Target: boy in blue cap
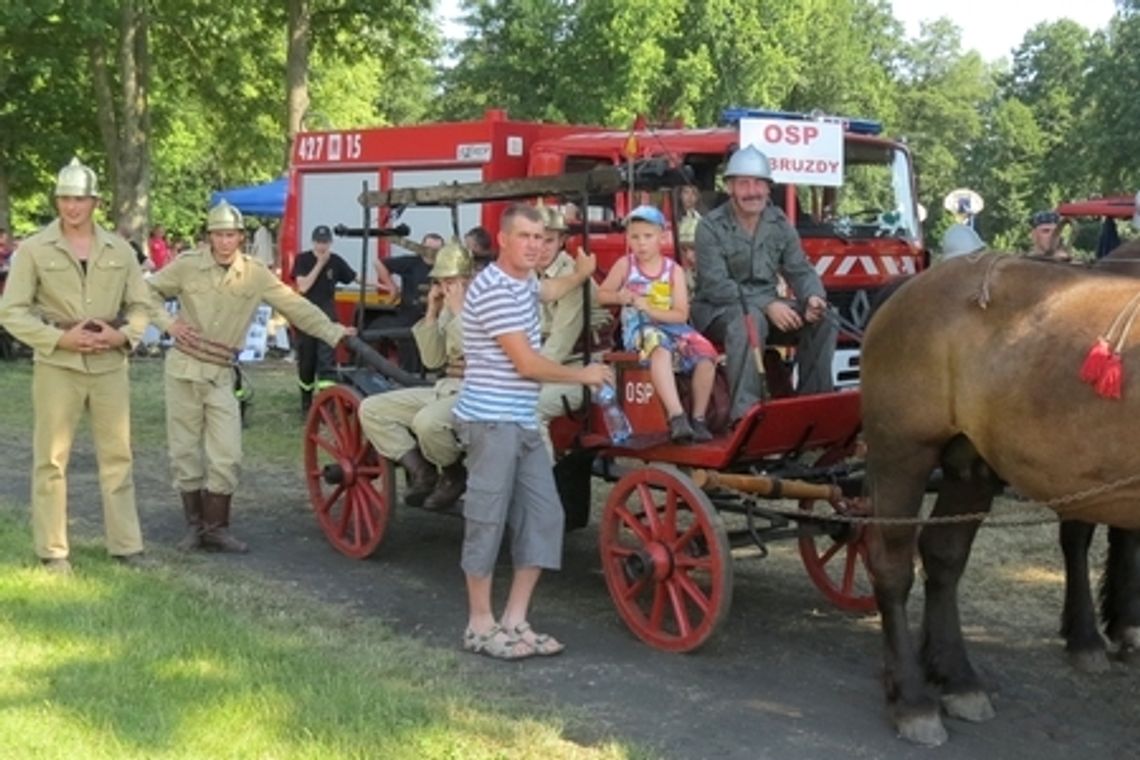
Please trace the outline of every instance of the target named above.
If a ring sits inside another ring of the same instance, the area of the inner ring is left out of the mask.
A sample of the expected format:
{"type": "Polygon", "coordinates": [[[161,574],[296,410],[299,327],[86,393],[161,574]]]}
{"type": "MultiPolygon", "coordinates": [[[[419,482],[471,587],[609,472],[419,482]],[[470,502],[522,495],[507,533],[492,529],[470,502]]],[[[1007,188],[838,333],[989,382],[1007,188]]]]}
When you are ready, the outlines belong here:
{"type": "Polygon", "coordinates": [[[684,269],[676,261],[662,257],[661,248],[664,239],[665,217],[656,206],[644,205],[633,210],[627,220],[627,238],[630,254],[614,263],[598,292],[599,304],[621,306],[622,341],[626,349],[638,351],[643,362],[648,362],[653,386],[667,413],[671,440],[676,442],[712,440],[705,419],[714,384],[717,352],[710,342],[689,324],[689,294],[684,269]],[[676,371],[692,374],[692,422],[686,415],[678,394],[674,375],[676,371]]]}

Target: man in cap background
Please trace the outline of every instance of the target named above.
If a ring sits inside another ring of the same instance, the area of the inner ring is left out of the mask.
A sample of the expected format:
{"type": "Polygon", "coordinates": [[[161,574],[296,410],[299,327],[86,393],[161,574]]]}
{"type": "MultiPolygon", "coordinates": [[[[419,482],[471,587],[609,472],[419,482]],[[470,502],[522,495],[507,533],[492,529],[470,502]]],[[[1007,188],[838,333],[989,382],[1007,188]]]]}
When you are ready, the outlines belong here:
{"type": "Polygon", "coordinates": [[[473,256],[454,240],[439,251],[430,273],[432,281],[425,315],[411,328],[423,365],[430,370],[444,368],[445,375],[432,387],[406,388],[370,396],[361,403],[359,413],[364,433],[381,455],[402,465],[406,472],[404,502],[434,510],[446,509],[455,503],[465,490],[466,472],[460,460],[461,451],[453,429],[452,410],[461,387],[464,367],[461,313],[467,286],[473,274],[473,256]]]}
{"type": "MultiPolygon", "coordinates": [[[[298,291],[332,320],[336,320],[335,305],[336,284],[352,283],[356,278],[356,273],[343,258],[331,250],[332,232],[328,226],[318,225],[312,232],[312,249],[301,252],[295,259],[292,272],[298,291]]],[[[311,405],[313,392],[323,386],[324,376],[333,364],[333,352],[330,346],[315,336],[298,330],[297,339],[297,360],[298,378],[301,394],[301,409],[307,413],[311,405]]]]}
{"type": "MultiPolygon", "coordinates": [[[[377,259],[377,278],[382,287],[392,292],[398,290],[391,275],[397,275],[400,279],[399,285],[400,299],[395,313],[381,316],[368,325],[369,329],[409,328],[425,315],[430,282],[430,272],[434,264],[436,253],[445,245],[443,237],[435,233],[424,234],[420,244],[402,244],[414,251],[413,255],[390,256],[386,259],[377,259]]],[[[397,342],[400,365],[407,371],[418,372],[422,369],[416,345],[413,341],[401,338],[397,342]]]]}
{"type": "Polygon", "coordinates": [[[782,338],[796,336],[800,393],[819,393],[833,390],[832,359],[838,334],[835,322],[826,318],[826,295],[821,279],[804,254],[798,234],[782,211],[770,202],[772,174],[766,156],[752,145],[735,152],[730,158],[724,174],[728,200],[701,219],[696,232],[697,285],[691,311],[693,324],[711,339],[725,346],[728,378],[732,396],[731,420],[738,420],[762,397],[761,376],[752,362],[746,319],[754,321],[762,345],[767,341],[772,326],[782,338]],[[796,295],[795,303],[779,298],[778,284],[781,273],[796,295]]]}
{"type": "Polygon", "coordinates": [[[96,174],[76,158],[59,172],[54,192],[58,218],[23,242],[12,264],[0,307],[0,321],[11,334],[34,349],[32,400],[34,409],[32,519],[35,551],[45,566],[55,572],[70,573],[67,527],[67,467],[77,424],[85,409],[89,411],[104,512],[106,545],[111,555],[129,564],[141,565],[143,546],[135,500],[130,439],[130,405],[128,357],[149,321],[149,295],[133,250],[124,240],[94,224],[93,215],[99,200],[96,174]]]}
{"type": "Polygon", "coordinates": [[[1070,261],[1072,257],[1071,253],[1062,245],[1059,239],[1053,240],[1061,220],[1060,216],[1054,211],[1045,210],[1034,213],[1030,218],[1030,232],[1031,248],[1027,255],[1050,258],[1060,261],[1070,261]]]}
{"type": "Polygon", "coordinates": [[[165,391],[168,446],[176,487],[180,493],[189,531],[178,548],[246,552],[247,546],[228,532],[232,496],[237,487],[242,451],[239,401],[235,395],[236,359],[250,322],[262,300],[283,314],[297,327],[333,346],[353,330],[333,322],[325,313],[280,281],[264,264],[240,251],[244,236],[242,214],[224,200],[207,213],[209,250],[186,252],[150,279],[157,323],[175,339],[173,349],[167,352],[165,367],[165,391]],[[165,299],[177,299],[180,305],[177,320],[161,308],[165,299]]]}

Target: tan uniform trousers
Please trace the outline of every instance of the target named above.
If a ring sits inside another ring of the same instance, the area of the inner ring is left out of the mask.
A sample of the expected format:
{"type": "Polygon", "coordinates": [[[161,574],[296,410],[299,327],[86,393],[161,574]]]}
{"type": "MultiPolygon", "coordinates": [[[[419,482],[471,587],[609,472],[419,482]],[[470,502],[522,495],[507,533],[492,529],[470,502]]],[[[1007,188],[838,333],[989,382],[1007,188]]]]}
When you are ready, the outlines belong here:
{"type": "Polygon", "coordinates": [[[462,453],[454,431],[452,413],[460,385],[459,380],[443,379],[431,388],[408,388],[370,396],[362,402],[359,413],[365,435],[382,456],[397,461],[418,445],[427,460],[441,468],[455,463],[462,453]]]}
{"type": "Polygon", "coordinates": [[[542,384],[536,408],[541,438],[553,463],[554,451],[549,429],[550,421],[555,418],[565,415],[566,411],[563,398],[568,402],[571,412],[580,409],[584,401],[582,385],[560,384],[542,384]]]}
{"type": "Polygon", "coordinates": [[[34,461],[32,507],[33,532],[36,554],[43,559],[67,558],[69,551],[67,528],[67,483],[66,472],[77,425],[85,409],[89,412],[102,498],[106,547],[113,556],[141,553],[143,546],[134,490],[130,436],[130,396],[127,363],[109,372],[90,374],[36,362],[33,374],[33,401],[35,416],[33,443],[34,461]]]}
{"type": "Polygon", "coordinates": [[[232,373],[221,372],[214,380],[190,380],[175,378],[167,374],[165,378],[166,417],[168,445],[175,486],[179,491],[195,491],[201,489],[220,494],[234,494],[238,485],[242,455],[240,404],[234,393],[232,373]]]}

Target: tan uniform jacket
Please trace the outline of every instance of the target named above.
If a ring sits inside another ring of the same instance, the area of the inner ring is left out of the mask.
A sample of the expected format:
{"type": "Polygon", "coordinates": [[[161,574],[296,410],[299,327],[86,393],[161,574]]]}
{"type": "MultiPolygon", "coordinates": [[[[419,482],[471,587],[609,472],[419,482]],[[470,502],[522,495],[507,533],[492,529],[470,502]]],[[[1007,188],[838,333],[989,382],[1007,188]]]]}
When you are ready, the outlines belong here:
{"type": "MultiPolygon", "coordinates": [[[[583,324],[583,291],[580,286],[571,290],[556,301],[541,304],[540,310],[542,342],[540,354],[556,362],[563,363],[569,360],[582,360],[580,342],[583,324]]],[[[595,336],[612,321],[609,312],[597,304],[596,285],[591,279],[589,283],[590,301],[590,326],[595,336]]],[[[574,259],[564,251],[560,251],[549,267],[540,274],[543,279],[572,275],[576,269],[574,259]]]]}
{"type": "Polygon", "coordinates": [[[434,322],[429,322],[426,317],[419,320],[411,328],[423,365],[431,371],[446,366],[448,376],[461,378],[464,366],[464,358],[462,334],[462,320],[458,319],[445,307],[434,322]]]}
{"type": "Polygon", "coordinates": [[[0,323],[17,339],[33,348],[36,362],[92,374],[104,373],[120,368],[126,361],[130,348],[138,343],[151,317],[149,294],[134,252],[126,241],[97,226],[85,273],[82,266],[63,237],[60,222],[56,220],[23,242],[14,256],[0,304],[0,323]],[[56,348],[63,331],[59,325],[83,321],[91,318],[98,318],[109,322],[119,317],[127,321],[120,329],[129,338],[129,346],[93,354],[83,354],[56,348]]]}
{"type": "MultiPolygon", "coordinates": [[[[282,282],[264,264],[248,255],[240,254],[228,268],[219,267],[209,251],[193,251],[181,255],[155,275],[150,281],[156,307],[165,299],[177,298],[180,304],[179,317],[195,328],[203,338],[237,350],[242,346],[250,323],[259,305],[263,300],[303,331],[335,346],[344,335],[345,327],[331,321],[322,311],[282,282]]],[[[212,380],[229,369],[197,360],[180,351],[173,351],[167,356],[166,371],[173,377],[189,380],[212,380]]],[[[156,317],[156,323],[165,331],[176,318],[162,310],[156,317]]]]}

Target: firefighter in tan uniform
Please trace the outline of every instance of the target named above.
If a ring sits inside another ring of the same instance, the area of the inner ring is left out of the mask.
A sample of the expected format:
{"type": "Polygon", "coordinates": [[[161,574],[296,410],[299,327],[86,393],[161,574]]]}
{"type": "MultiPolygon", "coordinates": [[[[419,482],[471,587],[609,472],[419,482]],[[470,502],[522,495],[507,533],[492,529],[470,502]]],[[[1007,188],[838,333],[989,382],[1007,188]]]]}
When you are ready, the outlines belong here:
{"type": "Polygon", "coordinates": [[[439,251],[429,275],[433,281],[429,294],[426,314],[413,326],[412,331],[423,365],[430,369],[446,367],[446,375],[431,388],[407,388],[370,396],[362,402],[359,413],[364,433],[381,455],[401,464],[408,473],[404,501],[411,505],[439,511],[452,506],[465,491],[466,472],[460,460],[462,452],[453,430],[452,410],[461,386],[464,360],[460,314],[468,285],[473,273],[473,257],[454,240],[439,251]]]}
{"type": "MultiPolygon", "coordinates": [[[[583,344],[582,340],[585,302],[586,298],[582,288],[574,288],[557,300],[540,304],[542,345],[540,353],[550,360],[571,366],[583,366],[583,344]]],[[[576,261],[564,250],[567,228],[564,216],[557,208],[542,206],[545,230],[543,247],[537,269],[540,279],[555,278],[574,274],[576,261]]],[[[537,406],[537,410],[542,438],[553,462],[554,453],[549,431],[550,420],[581,407],[583,400],[583,387],[578,385],[546,383],[542,387],[537,406]]],[[[613,322],[609,311],[599,305],[596,298],[596,285],[592,279],[588,281],[590,325],[593,346],[600,349],[599,338],[613,322]]]]}
{"type": "Polygon", "coordinates": [[[128,357],[149,321],[149,295],[133,250],[125,241],[94,224],[92,217],[99,200],[96,174],[75,159],[59,173],[54,192],[59,218],[23,242],[14,258],[0,305],[0,321],[11,334],[35,350],[32,395],[34,409],[32,518],[35,552],[52,572],[70,573],[67,527],[67,467],[77,424],[85,410],[89,412],[103,504],[106,544],[111,555],[131,565],[143,565],[143,546],[135,500],[130,439],[128,357]]]}
{"type": "Polygon", "coordinates": [[[180,492],[189,531],[178,547],[185,550],[197,548],[244,552],[248,546],[228,533],[232,496],[237,487],[242,454],[239,400],[235,395],[236,359],[250,323],[260,303],[264,301],[305,332],[335,346],[350,330],[330,320],[322,311],[280,281],[264,263],[240,252],[244,236],[241,212],[223,201],[208,212],[207,222],[210,250],[184,253],[150,279],[156,310],[164,299],[177,299],[180,306],[177,319],[162,311],[155,319],[176,341],[165,359],[165,388],[167,435],[175,486],[180,492]]]}

